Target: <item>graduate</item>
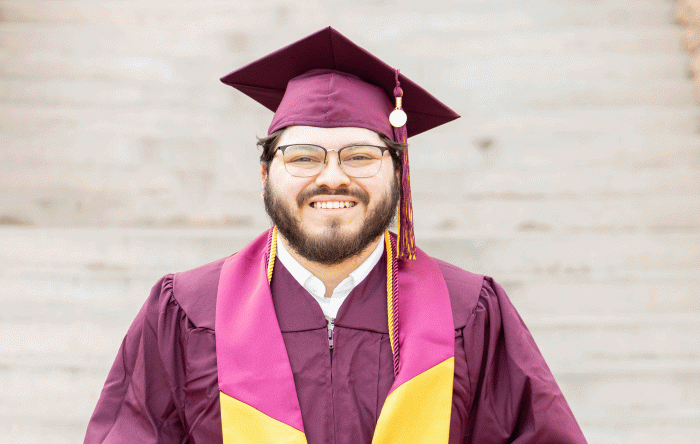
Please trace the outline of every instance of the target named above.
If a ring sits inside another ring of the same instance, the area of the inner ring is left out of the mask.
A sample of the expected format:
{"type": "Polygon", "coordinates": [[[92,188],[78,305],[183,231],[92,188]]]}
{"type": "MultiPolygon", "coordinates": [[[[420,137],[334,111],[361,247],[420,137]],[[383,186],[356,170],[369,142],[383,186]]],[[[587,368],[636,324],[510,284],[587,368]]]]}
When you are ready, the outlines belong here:
{"type": "Polygon", "coordinates": [[[125,336],[87,430],[85,444],[164,443],[325,444],[454,443],[574,444],[587,442],[531,335],[501,287],[490,278],[471,273],[427,255],[414,244],[407,139],[460,117],[422,88],[333,29],[328,27],[223,77],[223,81],[275,112],[266,138],[260,139],[263,201],[274,226],[233,255],[195,269],[165,276],[157,283],[125,336]],[[386,230],[396,217],[398,234],[386,230]]]}

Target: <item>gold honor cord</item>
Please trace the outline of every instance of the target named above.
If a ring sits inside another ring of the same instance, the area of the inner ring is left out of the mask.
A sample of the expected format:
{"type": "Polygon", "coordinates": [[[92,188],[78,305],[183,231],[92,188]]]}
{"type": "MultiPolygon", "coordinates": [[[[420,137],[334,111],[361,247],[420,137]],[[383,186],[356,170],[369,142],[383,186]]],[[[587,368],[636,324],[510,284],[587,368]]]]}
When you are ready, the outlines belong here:
{"type": "Polygon", "coordinates": [[[273,226],[270,238],[269,258],[268,263],[267,271],[268,283],[270,283],[272,278],[273,271],[277,248],[277,227],[273,226]]]}
{"type": "MultiPolygon", "coordinates": [[[[390,338],[390,342],[394,359],[395,375],[397,371],[398,357],[397,353],[398,345],[397,343],[398,339],[395,334],[395,327],[397,327],[395,320],[397,314],[394,309],[395,305],[394,301],[395,287],[394,277],[397,265],[396,262],[396,256],[389,231],[385,230],[384,236],[385,246],[387,254],[387,262],[386,266],[387,280],[386,285],[387,299],[388,329],[390,338]]],[[[277,237],[278,231],[276,226],[273,226],[270,237],[269,244],[269,256],[267,270],[268,283],[271,282],[274,266],[277,248],[277,237]]]]}
{"type": "Polygon", "coordinates": [[[392,354],[396,354],[395,340],[394,335],[394,269],[393,265],[395,256],[390,235],[388,230],[385,230],[385,246],[387,253],[387,259],[386,268],[387,280],[386,284],[387,300],[388,328],[390,340],[390,344],[392,349],[392,354]]]}

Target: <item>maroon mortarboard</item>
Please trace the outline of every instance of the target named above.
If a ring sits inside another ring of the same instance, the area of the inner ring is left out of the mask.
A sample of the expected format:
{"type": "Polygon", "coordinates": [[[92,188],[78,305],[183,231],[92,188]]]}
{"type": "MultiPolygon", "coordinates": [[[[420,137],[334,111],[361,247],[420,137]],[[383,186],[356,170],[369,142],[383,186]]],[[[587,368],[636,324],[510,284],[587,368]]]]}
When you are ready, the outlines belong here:
{"type": "MultiPolygon", "coordinates": [[[[243,92],[275,113],[267,134],[292,125],[303,125],[321,127],[362,127],[383,134],[396,142],[406,143],[406,139],[458,118],[458,114],[443,104],[422,88],[376,57],[355,44],[331,27],[327,27],[224,76],[221,81],[243,92]]],[[[408,149],[402,151],[402,181],[399,217],[399,258],[412,258],[415,252],[408,161],[408,149]]]]}
{"type": "MultiPolygon", "coordinates": [[[[239,90],[273,111],[282,112],[278,108],[287,91],[290,80],[315,69],[338,71],[356,76],[365,82],[382,88],[390,102],[394,102],[394,90],[396,86],[395,69],[386,64],[370,53],[352,42],[333,28],[327,27],[228,74],[221,78],[222,82],[239,90]]],[[[439,101],[425,90],[400,73],[399,80],[403,95],[403,109],[407,115],[407,137],[411,137],[458,118],[459,115],[439,101]]],[[[365,114],[366,105],[353,110],[355,114],[365,114]]],[[[393,134],[384,134],[392,139],[393,134]]]]}

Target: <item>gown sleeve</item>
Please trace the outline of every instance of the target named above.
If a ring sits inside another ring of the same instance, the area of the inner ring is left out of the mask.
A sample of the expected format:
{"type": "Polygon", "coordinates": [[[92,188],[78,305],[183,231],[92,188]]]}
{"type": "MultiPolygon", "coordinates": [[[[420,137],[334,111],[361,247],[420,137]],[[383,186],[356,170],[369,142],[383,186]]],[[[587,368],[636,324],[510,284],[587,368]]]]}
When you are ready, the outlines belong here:
{"type": "Polygon", "coordinates": [[[464,330],[464,343],[470,382],[474,399],[464,442],[484,444],[506,443],[523,444],[585,444],[586,440],[530,333],[502,288],[490,278],[485,278],[477,305],[464,330]]]}
{"type": "Polygon", "coordinates": [[[172,443],[184,443],[187,439],[182,420],[181,395],[178,391],[176,382],[184,373],[182,357],[182,337],[179,332],[184,313],[173,298],[173,276],[169,275],[160,280],[153,288],[148,299],[134,320],[123,341],[88,426],[84,444],[112,444],[137,443],[141,444],[172,443]]]}

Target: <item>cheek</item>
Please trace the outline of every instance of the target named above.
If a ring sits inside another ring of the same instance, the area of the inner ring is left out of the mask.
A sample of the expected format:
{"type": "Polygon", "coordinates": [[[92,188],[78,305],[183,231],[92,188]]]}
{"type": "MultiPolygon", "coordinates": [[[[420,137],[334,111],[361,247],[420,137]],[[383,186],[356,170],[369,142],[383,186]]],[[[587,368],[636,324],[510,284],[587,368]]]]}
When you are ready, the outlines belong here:
{"type": "Polygon", "coordinates": [[[308,180],[293,177],[286,174],[279,174],[279,175],[271,173],[268,178],[271,191],[282,201],[290,205],[297,206],[297,198],[310,184],[308,180]]]}
{"type": "Polygon", "coordinates": [[[373,197],[378,198],[386,198],[392,195],[394,186],[400,186],[400,181],[394,173],[393,169],[390,171],[379,180],[372,184],[371,190],[367,189],[368,193],[369,191],[373,197]]]}

